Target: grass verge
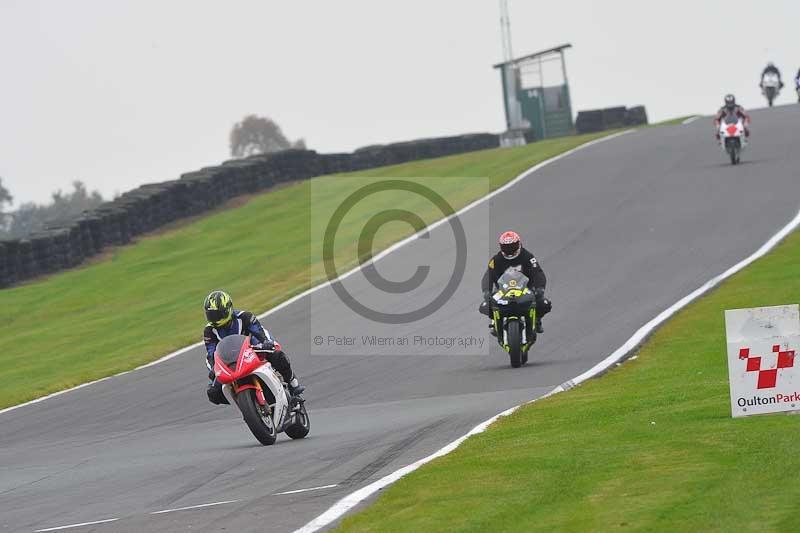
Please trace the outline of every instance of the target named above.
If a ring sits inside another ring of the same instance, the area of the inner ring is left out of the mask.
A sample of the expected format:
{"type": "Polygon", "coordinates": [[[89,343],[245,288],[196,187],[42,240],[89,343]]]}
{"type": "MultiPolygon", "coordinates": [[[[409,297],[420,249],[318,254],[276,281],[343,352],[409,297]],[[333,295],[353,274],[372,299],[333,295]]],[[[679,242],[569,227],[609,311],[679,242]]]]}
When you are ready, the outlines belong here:
{"type": "Polygon", "coordinates": [[[698,115],[687,115],[685,116],[678,117],[647,125],[646,127],[653,127],[675,125],[681,125],[684,121],[698,115]]]}
{"type": "Polygon", "coordinates": [[[800,456],[794,452],[800,417],[779,415],[732,419],[730,412],[723,310],[800,302],[800,233],[793,233],[771,253],[722,284],[718,289],[684,309],[654,334],[639,351],[637,357],[599,379],[592,380],[575,389],[529,405],[493,425],[487,432],[467,440],[458,450],[423,467],[389,487],[370,508],[343,521],[339,531],[520,531],[543,530],[590,531],[637,530],[660,531],[795,531],[800,529],[799,490],[793,479],[800,470],[800,456]]]}
{"type": "MultiPolygon", "coordinates": [[[[0,407],[9,406],[141,365],[183,346],[200,340],[203,323],[201,303],[208,290],[221,287],[231,292],[238,307],[260,311],[268,309],[320,281],[321,265],[311,259],[310,203],[311,187],[326,187],[336,199],[338,185],[335,177],[326,176],[273,190],[254,197],[241,207],[214,213],[197,221],[141,239],[135,244],[112,250],[90,265],[0,292],[0,320],[6,333],[0,338],[0,407]]],[[[455,178],[437,181],[437,190],[457,209],[485,193],[487,188],[497,188],[536,163],[613,132],[559,138],[510,149],[494,149],[376,169],[355,174],[377,180],[395,177],[455,178]],[[461,176],[484,177],[482,189],[466,185],[461,176]]],[[[388,195],[342,222],[343,235],[356,235],[367,216],[382,207],[407,207],[428,223],[441,216],[433,207],[396,202],[388,195]]],[[[382,249],[411,233],[408,226],[397,224],[380,231],[374,249],[382,249]]],[[[343,258],[343,265],[355,265],[354,245],[346,243],[336,249],[336,258],[343,258]]],[[[198,372],[203,372],[203,362],[198,360],[198,372]]]]}

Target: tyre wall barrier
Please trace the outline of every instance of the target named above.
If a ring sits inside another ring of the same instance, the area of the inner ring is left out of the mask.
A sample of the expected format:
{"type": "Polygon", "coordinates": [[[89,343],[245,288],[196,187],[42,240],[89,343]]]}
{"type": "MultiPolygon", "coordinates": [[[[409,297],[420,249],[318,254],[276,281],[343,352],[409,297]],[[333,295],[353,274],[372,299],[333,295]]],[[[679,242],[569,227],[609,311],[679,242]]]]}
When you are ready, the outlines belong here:
{"type": "Polygon", "coordinates": [[[646,125],[648,122],[645,106],[637,106],[631,108],[619,107],[615,107],[596,110],[580,111],[577,116],[575,124],[576,130],[578,134],[598,132],[606,130],[631,126],[646,125]]]}
{"type": "Polygon", "coordinates": [[[127,244],[137,236],[154,230],[181,219],[206,212],[234,197],[264,190],[276,184],[328,174],[361,170],[412,161],[498,147],[500,136],[486,133],[427,139],[361,148],[352,153],[322,154],[309,150],[294,150],[227,161],[218,166],[207,167],[181,175],[180,179],[142,185],[71,220],[52,225],[22,240],[0,241],[0,287],[6,287],[24,280],[74,267],[109,246],[127,244]]]}

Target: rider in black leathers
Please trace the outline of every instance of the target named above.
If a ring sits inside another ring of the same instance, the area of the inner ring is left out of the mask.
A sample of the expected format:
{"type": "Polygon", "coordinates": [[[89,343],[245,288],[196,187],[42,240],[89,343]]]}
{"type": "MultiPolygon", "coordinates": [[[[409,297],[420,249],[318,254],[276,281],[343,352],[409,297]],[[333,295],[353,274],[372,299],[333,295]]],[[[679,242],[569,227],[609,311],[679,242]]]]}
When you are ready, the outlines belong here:
{"type": "Polygon", "coordinates": [[[759,85],[763,89],[763,85],[764,77],[768,74],[774,74],[778,77],[779,83],[779,88],[783,89],[784,85],[782,81],[781,74],[778,68],[771,62],[769,62],[762,72],[761,77],[761,81],[759,85]]]}
{"type": "Polygon", "coordinates": [[[500,251],[489,260],[487,269],[482,278],[481,284],[484,300],[479,309],[480,314],[490,315],[490,302],[492,298],[492,290],[497,281],[508,268],[512,267],[521,271],[528,279],[528,288],[535,294],[536,308],[536,333],[543,333],[542,317],[550,311],[552,306],[550,301],[545,298],[546,277],[536,257],[522,246],[520,236],[512,230],[502,233],[499,239],[500,251]]]}
{"type": "Polygon", "coordinates": [[[800,70],[799,68],[796,76],[795,79],[795,86],[797,91],[798,97],[798,102],[800,102],[800,70]]]}

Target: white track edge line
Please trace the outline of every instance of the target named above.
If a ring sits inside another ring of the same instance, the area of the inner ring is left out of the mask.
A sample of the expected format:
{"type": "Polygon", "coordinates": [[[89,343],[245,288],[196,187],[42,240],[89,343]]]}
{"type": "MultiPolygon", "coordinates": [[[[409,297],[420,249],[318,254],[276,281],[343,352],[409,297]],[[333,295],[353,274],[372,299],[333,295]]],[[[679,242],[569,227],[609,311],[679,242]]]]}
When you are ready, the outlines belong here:
{"type": "Polygon", "coordinates": [[[238,498],[237,500],[232,500],[216,502],[195,505],[157,511],[148,513],[152,515],[162,514],[179,511],[189,510],[221,505],[239,502],[238,498]]]}
{"type": "Polygon", "coordinates": [[[294,533],[312,533],[338,519],[353,507],[384,487],[396,481],[407,474],[412,472],[421,466],[437,458],[448,454],[457,448],[468,437],[484,432],[487,427],[501,417],[506,416],[517,410],[521,406],[517,405],[494,416],[476,426],[466,434],[430,455],[399,469],[368,485],[344,497],[323,513],[301,528],[297,529],[294,533]]]}
{"type": "Polygon", "coordinates": [[[331,488],[339,486],[337,484],[331,484],[327,485],[295,490],[281,492],[273,494],[274,496],[281,495],[288,495],[301,493],[331,488]]]}
{"type": "Polygon", "coordinates": [[[684,125],[689,124],[701,118],[701,115],[695,115],[693,116],[688,118],[684,120],[683,120],[681,124],[684,125]]]}
{"type": "Polygon", "coordinates": [[[392,483],[423,465],[454,450],[470,436],[484,432],[498,418],[509,415],[522,406],[570,389],[583,382],[602,373],[612,365],[621,360],[639,345],[646,336],[678,311],[731,276],[765,255],[789,234],[800,225],[800,210],[794,218],[751,255],[705,283],[660,313],[634,333],[626,342],[606,358],[585,372],[560,385],[542,397],[528,401],[504,411],[481,423],[466,434],[430,455],[395,471],[372,483],[344,497],[310,522],[298,529],[293,533],[312,533],[340,518],[352,508],[379,490],[392,483]]]}
{"type": "MultiPolygon", "coordinates": [[[[362,264],[357,266],[334,280],[336,282],[344,279],[368,265],[377,261],[422,235],[455,217],[490,199],[513,186],[520,181],[544,167],[587,147],[613,139],[632,132],[636,130],[630,129],[589,141],[549,159],[543,161],[524,171],[516,177],[501,187],[476,200],[449,216],[439,220],[427,226],[422,230],[396,243],[362,264]]],[[[117,377],[162,363],[203,345],[202,341],[181,348],[158,359],[140,366],[133,369],[85,383],[16,405],[0,409],[0,415],[33,404],[97,383],[117,377]]],[[[331,285],[332,281],[327,281],[310,288],[257,316],[263,318],[276,312],[313,293],[331,285]]]]}
{"type": "Polygon", "coordinates": [[[34,533],[40,533],[80,527],[91,525],[95,525],[117,521],[120,519],[118,518],[110,518],[112,519],[107,519],[88,522],[72,524],[68,525],[49,528],[35,530],[34,533]]]}

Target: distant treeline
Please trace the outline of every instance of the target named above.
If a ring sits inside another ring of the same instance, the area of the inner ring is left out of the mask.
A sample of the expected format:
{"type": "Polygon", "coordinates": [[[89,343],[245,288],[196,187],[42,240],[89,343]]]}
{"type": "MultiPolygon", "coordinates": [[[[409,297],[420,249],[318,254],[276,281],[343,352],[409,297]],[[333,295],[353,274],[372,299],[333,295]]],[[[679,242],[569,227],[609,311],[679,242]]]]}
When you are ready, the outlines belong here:
{"type": "Polygon", "coordinates": [[[14,211],[7,212],[3,210],[3,206],[11,203],[13,198],[9,191],[4,187],[0,177],[0,240],[25,238],[52,225],[58,225],[79,215],[86,210],[99,206],[104,200],[98,191],[88,191],[84,183],[80,181],[73,181],[73,191],[64,193],[59,190],[51,195],[51,202],[44,204],[36,204],[32,202],[26,202],[14,211]]]}

